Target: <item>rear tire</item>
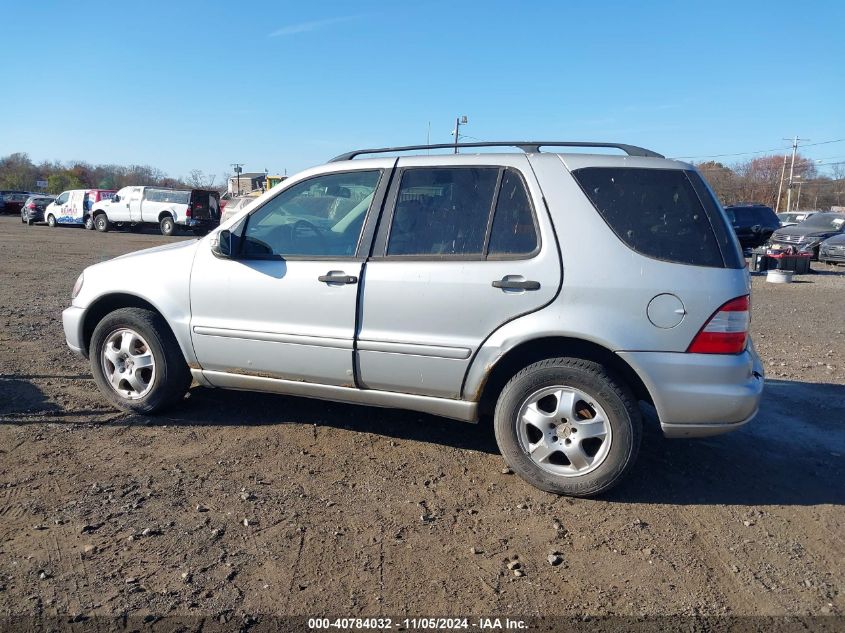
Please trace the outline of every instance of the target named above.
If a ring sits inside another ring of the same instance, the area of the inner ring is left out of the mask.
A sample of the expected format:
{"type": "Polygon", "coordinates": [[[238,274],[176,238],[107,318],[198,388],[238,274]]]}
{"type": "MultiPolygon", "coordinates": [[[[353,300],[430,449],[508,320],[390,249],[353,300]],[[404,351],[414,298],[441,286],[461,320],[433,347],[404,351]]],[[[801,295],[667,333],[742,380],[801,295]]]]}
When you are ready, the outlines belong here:
{"type": "Polygon", "coordinates": [[[91,338],[90,359],[93,376],[101,392],[115,407],[130,412],[144,414],[156,413],[182,400],[191,383],[191,375],[179,346],[167,323],[161,315],[148,310],[137,308],[122,308],[108,314],[97,325],[91,338]],[[126,346],[116,344],[124,340],[124,336],[135,343],[126,346]],[[145,359],[141,369],[141,359],[145,359]]]}
{"type": "Polygon", "coordinates": [[[55,217],[51,214],[49,214],[47,218],[47,224],[50,228],[54,228],[58,225],[57,224],[55,217]]]}
{"type": "Polygon", "coordinates": [[[104,213],[100,213],[95,216],[93,221],[95,229],[100,232],[108,232],[110,228],[110,223],[106,214],[104,213]]]}
{"type": "Polygon", "coordinates": [[[171,216],[164,216],[160,221],[160,230],[162,235],[167,236],[172,236],[175,232],[175,224],[171,216]]]}
{"type": "Polygon", "coordinates": [[[91,215],[87,215],[85,219],[84,224],[84,228],[87,230],[94,230],[95,226],[94,225],[94,219],[91,215]]]}
{"type": "Polygon", "coordinates": [[[595,362],[573,358],[556,358],[537,362],[523,369],[510,380],[501,393],[495,410],[494,427],[497,442],[505,460],[515,473],[533,486],[551,493],[582,497],[600,494],[615,486],[630,469],[636,458],[640,444],[642,421],[637,402],[628,386],[595,362]]]}

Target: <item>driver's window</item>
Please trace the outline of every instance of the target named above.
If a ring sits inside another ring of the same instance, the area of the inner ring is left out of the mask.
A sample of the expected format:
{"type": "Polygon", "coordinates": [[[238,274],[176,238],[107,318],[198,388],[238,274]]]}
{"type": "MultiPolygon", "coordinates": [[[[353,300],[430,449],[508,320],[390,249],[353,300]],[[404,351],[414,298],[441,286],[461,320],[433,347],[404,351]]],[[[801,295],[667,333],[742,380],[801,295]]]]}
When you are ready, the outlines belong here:
{"type": "Polygon", "coordinates": [[[69,197],[69,193],[67,192],[63,192],[54,202],[54,204],[59,205],[65,204],[67,201],[69,197]]]}
{"type": "Polygon", "coordinates": [[[242,255],[249,257],[310,256],[323,257],[351,257],[355,255],[365,219],[381,176],[381,170],[371,170],[325,174],[297,183],[273,198],[249,216],[244,234],[242,255]]]}

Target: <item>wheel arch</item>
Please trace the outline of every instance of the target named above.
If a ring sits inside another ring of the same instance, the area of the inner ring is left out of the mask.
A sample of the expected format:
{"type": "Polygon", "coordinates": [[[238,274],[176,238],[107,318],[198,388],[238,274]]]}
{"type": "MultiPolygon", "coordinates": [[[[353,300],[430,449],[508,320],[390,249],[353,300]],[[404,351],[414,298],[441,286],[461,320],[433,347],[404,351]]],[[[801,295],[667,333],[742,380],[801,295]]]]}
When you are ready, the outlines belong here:
{"type": "Polygon", "coordinates": [[[480,415],[492,414],[499,395],[509,380],[522,369],[535,362],[550,358],[561,357],[568,357],[594,361],[605,367],[615,374],[629,386],[637,400],[643,400],[651,404],[653,399],[645,384],[634,369],[622,358],[609,349],[594,342],[577,338],[561,336],[547,336],[522,342],[510,349],[498,359],[486,373],[477,393],[480,415]]]}
{"type": "Polygon", "coordinates": [[[158,222],[160,223],[164,218],[169,216],[175,223],[175,214],[172,209],[166,209],[161,211],[158,215],[158,222]]]}
{"type": "Polygon", "coordinates": [[[105,316],[114,311],[123,308],[139,308],[148,310],[161,316],[176,339],[173,329],[161,310],[144,298],[128,293],[112,293],[100,297],[91,304],[86,311],[82,327],[82,337],[83,349],[86,354],[90,354],[90,344],[92,335],[97,325],[105,316]]]}

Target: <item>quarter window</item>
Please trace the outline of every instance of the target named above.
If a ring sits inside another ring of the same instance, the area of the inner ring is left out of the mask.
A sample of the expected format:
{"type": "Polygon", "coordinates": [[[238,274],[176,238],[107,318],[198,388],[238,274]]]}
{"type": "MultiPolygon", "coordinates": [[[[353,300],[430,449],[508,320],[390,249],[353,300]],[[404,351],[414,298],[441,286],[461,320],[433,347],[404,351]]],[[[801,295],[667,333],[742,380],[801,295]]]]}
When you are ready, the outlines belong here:
{"type": "Polygon", "coordinates": [[[523,255],[532,253],[538,246],[536,229],[529,199],[523,180],[515,169],[507,169],[503,175],[491,231],[488,251],[490,255],[523,255]]]}
{"type": "Polygon", "coordinates": [[[295,184],[270,200],[249,216],[244,234],[243,255],[251,257],[313,256],[318,257],[351,257],[355,255],[365,219],[381,176],[380,170],[326,174],[295,184]]]}

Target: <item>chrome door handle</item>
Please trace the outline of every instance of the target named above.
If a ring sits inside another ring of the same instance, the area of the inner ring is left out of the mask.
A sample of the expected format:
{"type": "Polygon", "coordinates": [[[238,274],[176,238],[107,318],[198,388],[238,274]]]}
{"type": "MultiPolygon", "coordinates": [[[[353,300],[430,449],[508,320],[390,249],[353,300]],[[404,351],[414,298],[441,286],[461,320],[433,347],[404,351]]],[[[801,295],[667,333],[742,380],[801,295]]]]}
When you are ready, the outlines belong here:
{"type": "Polygon", "coordinates": [[[507,289],[532,290],[539,290],[541,286],[540,282],[531,280],[525,280],[513,275],[507,275],[500,280],[496,280],[491,283],[494,288],[507,289]]]}
{"type": "Polygon", "coordinates": [[[318,276],[318,281],[326,283],[343,284],[356,284],[358,280],[357,276],[347,275],[342,271],[330,271],[328,274],[318,276]]]}

